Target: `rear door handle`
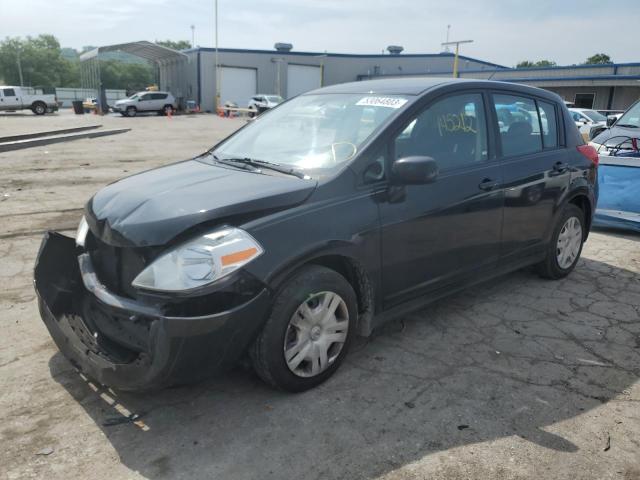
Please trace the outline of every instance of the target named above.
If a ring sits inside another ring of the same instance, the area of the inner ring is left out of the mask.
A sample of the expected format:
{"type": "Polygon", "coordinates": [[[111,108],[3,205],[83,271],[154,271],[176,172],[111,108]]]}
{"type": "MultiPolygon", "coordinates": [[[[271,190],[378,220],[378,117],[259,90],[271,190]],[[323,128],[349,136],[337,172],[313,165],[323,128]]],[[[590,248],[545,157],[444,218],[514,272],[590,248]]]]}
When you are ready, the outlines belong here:
{"type": "Polygon", "coordinates": [[[568,170],[569,169],[569,165],[566,163],[565,163],[558,161],[553,165],[553,169],[554,171],[562,173],[568,170]]]}
{"type": "Polygon", "coordinates": [[[490,191],[498,187],[499,186],[499,182],[488,178],[486,178],[482,180],[482,181],[478,186],[480,190],[486,191],[490,191]]]}

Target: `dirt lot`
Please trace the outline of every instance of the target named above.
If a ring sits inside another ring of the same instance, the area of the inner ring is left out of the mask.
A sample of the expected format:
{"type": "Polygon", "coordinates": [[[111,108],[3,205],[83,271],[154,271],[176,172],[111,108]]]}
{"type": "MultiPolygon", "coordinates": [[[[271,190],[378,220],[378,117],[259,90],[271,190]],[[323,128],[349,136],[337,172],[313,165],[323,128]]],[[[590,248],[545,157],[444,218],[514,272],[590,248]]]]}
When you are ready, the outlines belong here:
{"type": "Polygon", "coordinates": [[[207,115],[166,118],[77,117],[65,112],[54,116],[0,115],[0,136],[98,122],[107,127],[131,126],[131,133],[0,154],[0,281],[1,326],[0,350],[0,478],[184,479],[325,478],[444,479],[639,479],[640,472],[640,236],[593,232],[577,269],[566,281],[545,282],[526,270],[457,295],[392,324],[367,341],[359,341],[336,376],[316,390],[297,395],[275,393],[242,369],[202,384],[144,395],[122,394],[100,388],[80,377],[57,351],[40,320],[31,283],[32,269],[42,230],[51,229],[74,230],[84,201],[103,185],[125,175],[195,155],[243,123],[207,115]],[[142,416],[137,423],[118,423],[129,411],[142,416]]]}

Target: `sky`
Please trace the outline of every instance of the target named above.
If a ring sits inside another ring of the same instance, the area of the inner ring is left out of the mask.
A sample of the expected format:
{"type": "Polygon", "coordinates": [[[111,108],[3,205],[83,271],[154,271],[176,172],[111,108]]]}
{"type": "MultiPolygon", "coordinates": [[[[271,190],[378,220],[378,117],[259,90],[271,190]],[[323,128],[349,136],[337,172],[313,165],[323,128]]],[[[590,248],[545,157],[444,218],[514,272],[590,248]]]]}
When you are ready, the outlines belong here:
{"type": "MultiPolygon", "coordinates": [[[[589,55],[602,52],[609,54],[615,62],[640,62],[639,42],[636,29],[640,22],[640,0],[508,0],[253,0],[219,0],[219,47],[226,48],[272,49],[275,42],[293,43],[294,50],[345,53],[380,53],[389,45],[402,45],[407,53],[438,53],[446,37],[447,25],[451,25],[450,40],[474,39],[474,43],[462,47],[461,54],[512,67],[521,60],[549,59],[563,65],[583,62],[589,55]],[[606,25],[613,18],[613,27],[606,25]]],[[[64,47],[80,48],[86,45],[98,46],[141,40],[191,40],[191,25],[195,26],[195,45],[210,47],[214,45],[214,0],[56,0],[0,0],[0,37],[35,35],[42,33],[54,34],[64,47]]]]}

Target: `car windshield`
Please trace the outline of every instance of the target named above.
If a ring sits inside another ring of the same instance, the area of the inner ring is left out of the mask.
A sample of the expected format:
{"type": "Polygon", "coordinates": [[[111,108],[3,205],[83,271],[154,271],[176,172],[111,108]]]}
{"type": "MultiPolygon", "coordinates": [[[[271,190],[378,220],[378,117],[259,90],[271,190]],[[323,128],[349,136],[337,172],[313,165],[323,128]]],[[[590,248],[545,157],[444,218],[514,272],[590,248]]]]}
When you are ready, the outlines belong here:
{"type": "Polygon", "coordinates": [[[283,100],[283,98],[279,96],[266,96],[265,98],[270,102],[277,103],[281,103],[283,100]]]}
{"type": "Polygon", "coordinates": [[[311,176],[327,176],[354,158],[365,141],[378,126],[408,103],[408,97],[393,95],[354,94],[317,94],[300,96],[279,106],[255,121],[224,142],[212,152],[218,159],[247,158],[270,162],[293,167],[311,176]]]}
{"type": "Polygon", "coordinates": [[[606,122],[607,118],[605,116],[594,110],[585,110],[581,112],[590,119],[595,122],[606,122]]]}
{"type": "Polygon", "coordinates": [[[137,93],[129,97],[130,100],[134,100],[138,98],[139,96],[139,94],[137,93]]]}
{"type": "Polygon", "coordinates": [[[616,123],[618,125],[629,125],[640,128],[640,102],[638,102],[624,113],[616,123]]]}

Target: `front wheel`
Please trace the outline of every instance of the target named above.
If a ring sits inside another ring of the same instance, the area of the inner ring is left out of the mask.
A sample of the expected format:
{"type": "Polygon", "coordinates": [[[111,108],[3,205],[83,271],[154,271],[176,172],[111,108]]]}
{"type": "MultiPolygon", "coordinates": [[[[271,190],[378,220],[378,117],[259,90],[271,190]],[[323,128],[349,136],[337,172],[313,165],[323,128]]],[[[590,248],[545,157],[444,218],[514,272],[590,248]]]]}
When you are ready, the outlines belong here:
{"type": "Polygon", "coordinates": [[[537,267],[538,272],[542,277],[552,279],[559,279],[568,275],[575,267],[579,259],[582,249],[586,232],[585,225],[584,212],[574,204],[567,204],[555,227],[552,238],[547,248],[547,254],[545,259],[537,267]]]}
{"type": "Polygon", "coordinates": [[[250,352],[254,370],[267,383],[277,388],[292,392],[300,392],[314,387],[325,381],[336,371],[346,354],[357,324],[357,299],[354,290],[344,277],[332,270],[319,266],[308,266],[287,281],[275,296],[270,315],[250,352]]]}
{"type": "Polygon", "coordinates": [[[33,104],[32,109],[33,113],[37,115],[43,115],[46,113],[47,109],[46,105],[41,102],[37,102],[33,104]]]}
{"type": "Polygon", "coordinates": [[[129,107],[126,109],[126,113],[128,117],[134,117],[137,115],[137,111],[136,107],[129,107]]]}

